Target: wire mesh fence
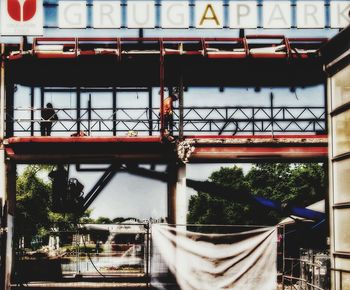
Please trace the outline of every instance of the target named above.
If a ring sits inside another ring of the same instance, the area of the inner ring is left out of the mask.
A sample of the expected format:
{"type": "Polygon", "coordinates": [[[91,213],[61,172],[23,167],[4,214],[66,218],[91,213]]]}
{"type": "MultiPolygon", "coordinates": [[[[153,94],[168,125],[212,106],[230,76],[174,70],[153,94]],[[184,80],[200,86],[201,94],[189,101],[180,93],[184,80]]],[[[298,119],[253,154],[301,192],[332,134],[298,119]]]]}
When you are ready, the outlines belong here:
{"type": "Polygon", "coordinates": [[[148,276],[149,268],[149,240],[150,234],[148,224],[136,223],[130,224],[91,224],[79,225],[79,227],[73,230],[63,231],[52,231],[48,236],[43,239],[32,239],[31,244],[26,244],[21,238],[16,249],[16,258],[14,270],[14,283],[26,283],[34,281],[61,281],[72,278],[83,277],[110,279],[127,276],[134,277],[144,277],[148,276]]]}
{"type": "Polygon", "coordinates": [[[311,250],[306,251],[302,251],[300,257],[301,258],[284,258],[285,264],[284,272],[282,278],[282,288],[286,290],[291,290],[295,289],[300,290],[326,290],[330,289],[330,257],[328,253],[319,252],[315,252],[311,250]]]}

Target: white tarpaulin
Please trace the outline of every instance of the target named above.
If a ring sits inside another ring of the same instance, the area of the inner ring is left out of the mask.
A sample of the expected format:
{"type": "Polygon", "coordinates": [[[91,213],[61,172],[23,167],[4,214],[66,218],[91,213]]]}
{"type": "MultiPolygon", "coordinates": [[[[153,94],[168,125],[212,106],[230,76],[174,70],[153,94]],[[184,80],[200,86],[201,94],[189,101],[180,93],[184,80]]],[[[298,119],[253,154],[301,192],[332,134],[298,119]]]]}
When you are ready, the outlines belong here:
{"type": "Polygon", "coordinates": [[[175,276],[178,284],[184,290],[204,290],[225,289],[248,290],[258,289],[269,290],[275,290],[277,286],[277,271],[276,266],[277,248],[277,228],[262,228],[231,234],[203,234],[165,225],[152,225],[152,239],[154,247],[159,254],[166,265],[175,276]]]}

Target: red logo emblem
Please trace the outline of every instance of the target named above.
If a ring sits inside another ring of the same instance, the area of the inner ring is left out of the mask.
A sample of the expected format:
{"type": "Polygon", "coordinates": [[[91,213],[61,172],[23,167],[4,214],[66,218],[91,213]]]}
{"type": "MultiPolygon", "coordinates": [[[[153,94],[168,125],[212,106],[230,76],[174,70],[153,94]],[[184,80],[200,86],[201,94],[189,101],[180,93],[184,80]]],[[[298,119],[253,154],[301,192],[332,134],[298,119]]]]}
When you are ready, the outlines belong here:
{"type": "Polygon", "coordinates": [[[33,18],[36,12],[36,0],[7,0],[7,7],[9,16],[14,20],[23,22],[28,21],[33,18]]]}

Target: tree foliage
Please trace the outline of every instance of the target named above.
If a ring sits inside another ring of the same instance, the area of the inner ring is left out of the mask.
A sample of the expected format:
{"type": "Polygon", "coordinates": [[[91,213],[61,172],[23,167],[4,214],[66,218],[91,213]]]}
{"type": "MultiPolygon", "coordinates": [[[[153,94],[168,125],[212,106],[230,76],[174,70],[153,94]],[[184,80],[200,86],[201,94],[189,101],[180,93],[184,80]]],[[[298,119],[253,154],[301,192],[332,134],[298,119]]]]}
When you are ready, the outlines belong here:
{"type": "Polygon", "coordinates": [[[188,223],[207,224],[260,224],[273,225],[277,223],[282,217],[280,213],[256,205],[239,203],[236,201],[234,193],[244,193],[262,197],[281,202],[303,206],[309,205],[324,198],[326,193],[326,176],[322,165],[318,164],[290,164],[280,163],[270,164],[265,163],[254,165],[246,175],[240,167],[221,167],[221,169],[212,173],[208,180],[215,183],[232,188],[232,195],[228,196],[213,195],[203,192],[199,192],[190,198],[188,219],[188,223]]]}
{"type": "Polygon", "coordinates": [[[128,219],[120,217],[112,220],[106,217],[100,217],[95,220],[90,217],[92,210],[88,209],[81,215],[70,213],[60,213],[52,211],[52,181],[47,178],[49,172],[55,169],[55,166],[47,165],[31,165],[26,167],[24,171],[17,177],[16,184],[16,200],[15,233],[17,242],[20,238],[24,238],[25,246],[29,247],[32,239],[36,236],[43,238],[48,237],[51,232],[64,231],[70,231],[75,230],[77,223],[90,223],[109,224],[122,222],[128,219]]]}
{"type": "Polygon", "coordinates": [[[51,231],[63,231],[72,230],[77,222],[86,222],[91,221],[90,216],[91,211],[86,211],[82,217],[72,213],[59,213],[52,211],[52,202],[51,198],[52,194],[52,185],[50,180],[45,180],[43,176],[47,176],[48,172],[52,170],[54,166],[40,165],[31,165],[26,167],[22,174],[16,178],[16,197],[15,234],[17,238],[23,237],[27,247],[34,236],[38,236],[43,237],[47,237],[51,231]]]}
{"type": "Polygon", "coordinates": [[[15,233],[17,237],[21,236],[25,238],[25,241],[30,241],[32,237],[38,234],[50,226],[50,221],[48,213],[49,211],[49,202],[50,186],[37,176],[38,170],[34,167],[27,167],[23,173],[17,178],[16,187],[16,213],[15,220],[16,224],[15,233]]]}

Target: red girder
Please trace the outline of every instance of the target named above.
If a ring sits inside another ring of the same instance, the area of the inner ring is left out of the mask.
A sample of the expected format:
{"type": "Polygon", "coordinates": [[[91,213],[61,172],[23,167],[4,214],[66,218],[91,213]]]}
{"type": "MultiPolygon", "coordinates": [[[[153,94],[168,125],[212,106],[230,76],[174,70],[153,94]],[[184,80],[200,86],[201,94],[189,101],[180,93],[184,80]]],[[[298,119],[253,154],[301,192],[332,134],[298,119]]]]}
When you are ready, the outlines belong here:
{"type": "MultiPolygon", "coordinates": [[[[40,162],[79,162],[83,163],[96,162],[110,162],[114,160],[137,162],[153,162],[166,163],[170,161],[175,161],[177,157],[174,148],[176,144],[162,143],[159,136],[143,136],[141,137],[13,137],[8,139],[5,146],[7,157],[17,162],[31,163],[40,162]]],[[[190,162],[228,162],[272,160],[305,160],[326,160],[328,152],[326,135],[290,135],[268,136],[196,136],[186,137],[185,141],[189,142],[194,149],[190,157],[190,162]]]]}
{"type": "Polygon", "coordinates": [[[119,143],[160,143],[161,140],[159,136],[129,137],[107,137],[103,136],[97,137],[84,136],[80,137],[66,137],[40,136],[35,137],[10,137],[7,141],[8,144],[18,144],[25,143],[29,144],[34,143],[49,143],[53,144],[66,143],[76,143],[74,144],[83,143],[103,143],[107,144],[112,143],[112,144],[119,143]]]}
{"type": "MultiPolygon", "coordinates": [[[[34,38],[33,45],[30,54],[39,58],[51,59],[62,58],[76,58],[80,56],[109,55],[115,55],[120,59],[122,55],[127,55],[134,54],[145,55],[149,54],[158,55],[160,60],[165,56],[177,55],[200,56],[211,58],[217,58],[227,59],[238,58],[296,58],[300,59],[318,56],[318,50],[322,44],[326,42],[327,38],[287,38],[282,35],[249,35],[244,38],[188,38],[184,37],[176,38],[34,38]],[[183,47],[191,44],[190,48],[183,47]],[[267,43],[266,40],[272,40],[267,43]],[[130,45],[134,46],[130,49],[130,45]],[[225,47],[227,49],[219,49],[225,47]]],[[[28,52],[17,51],[9,55],[9,60],[16,60],[24,55],[28,55],[28,52]]]]}

